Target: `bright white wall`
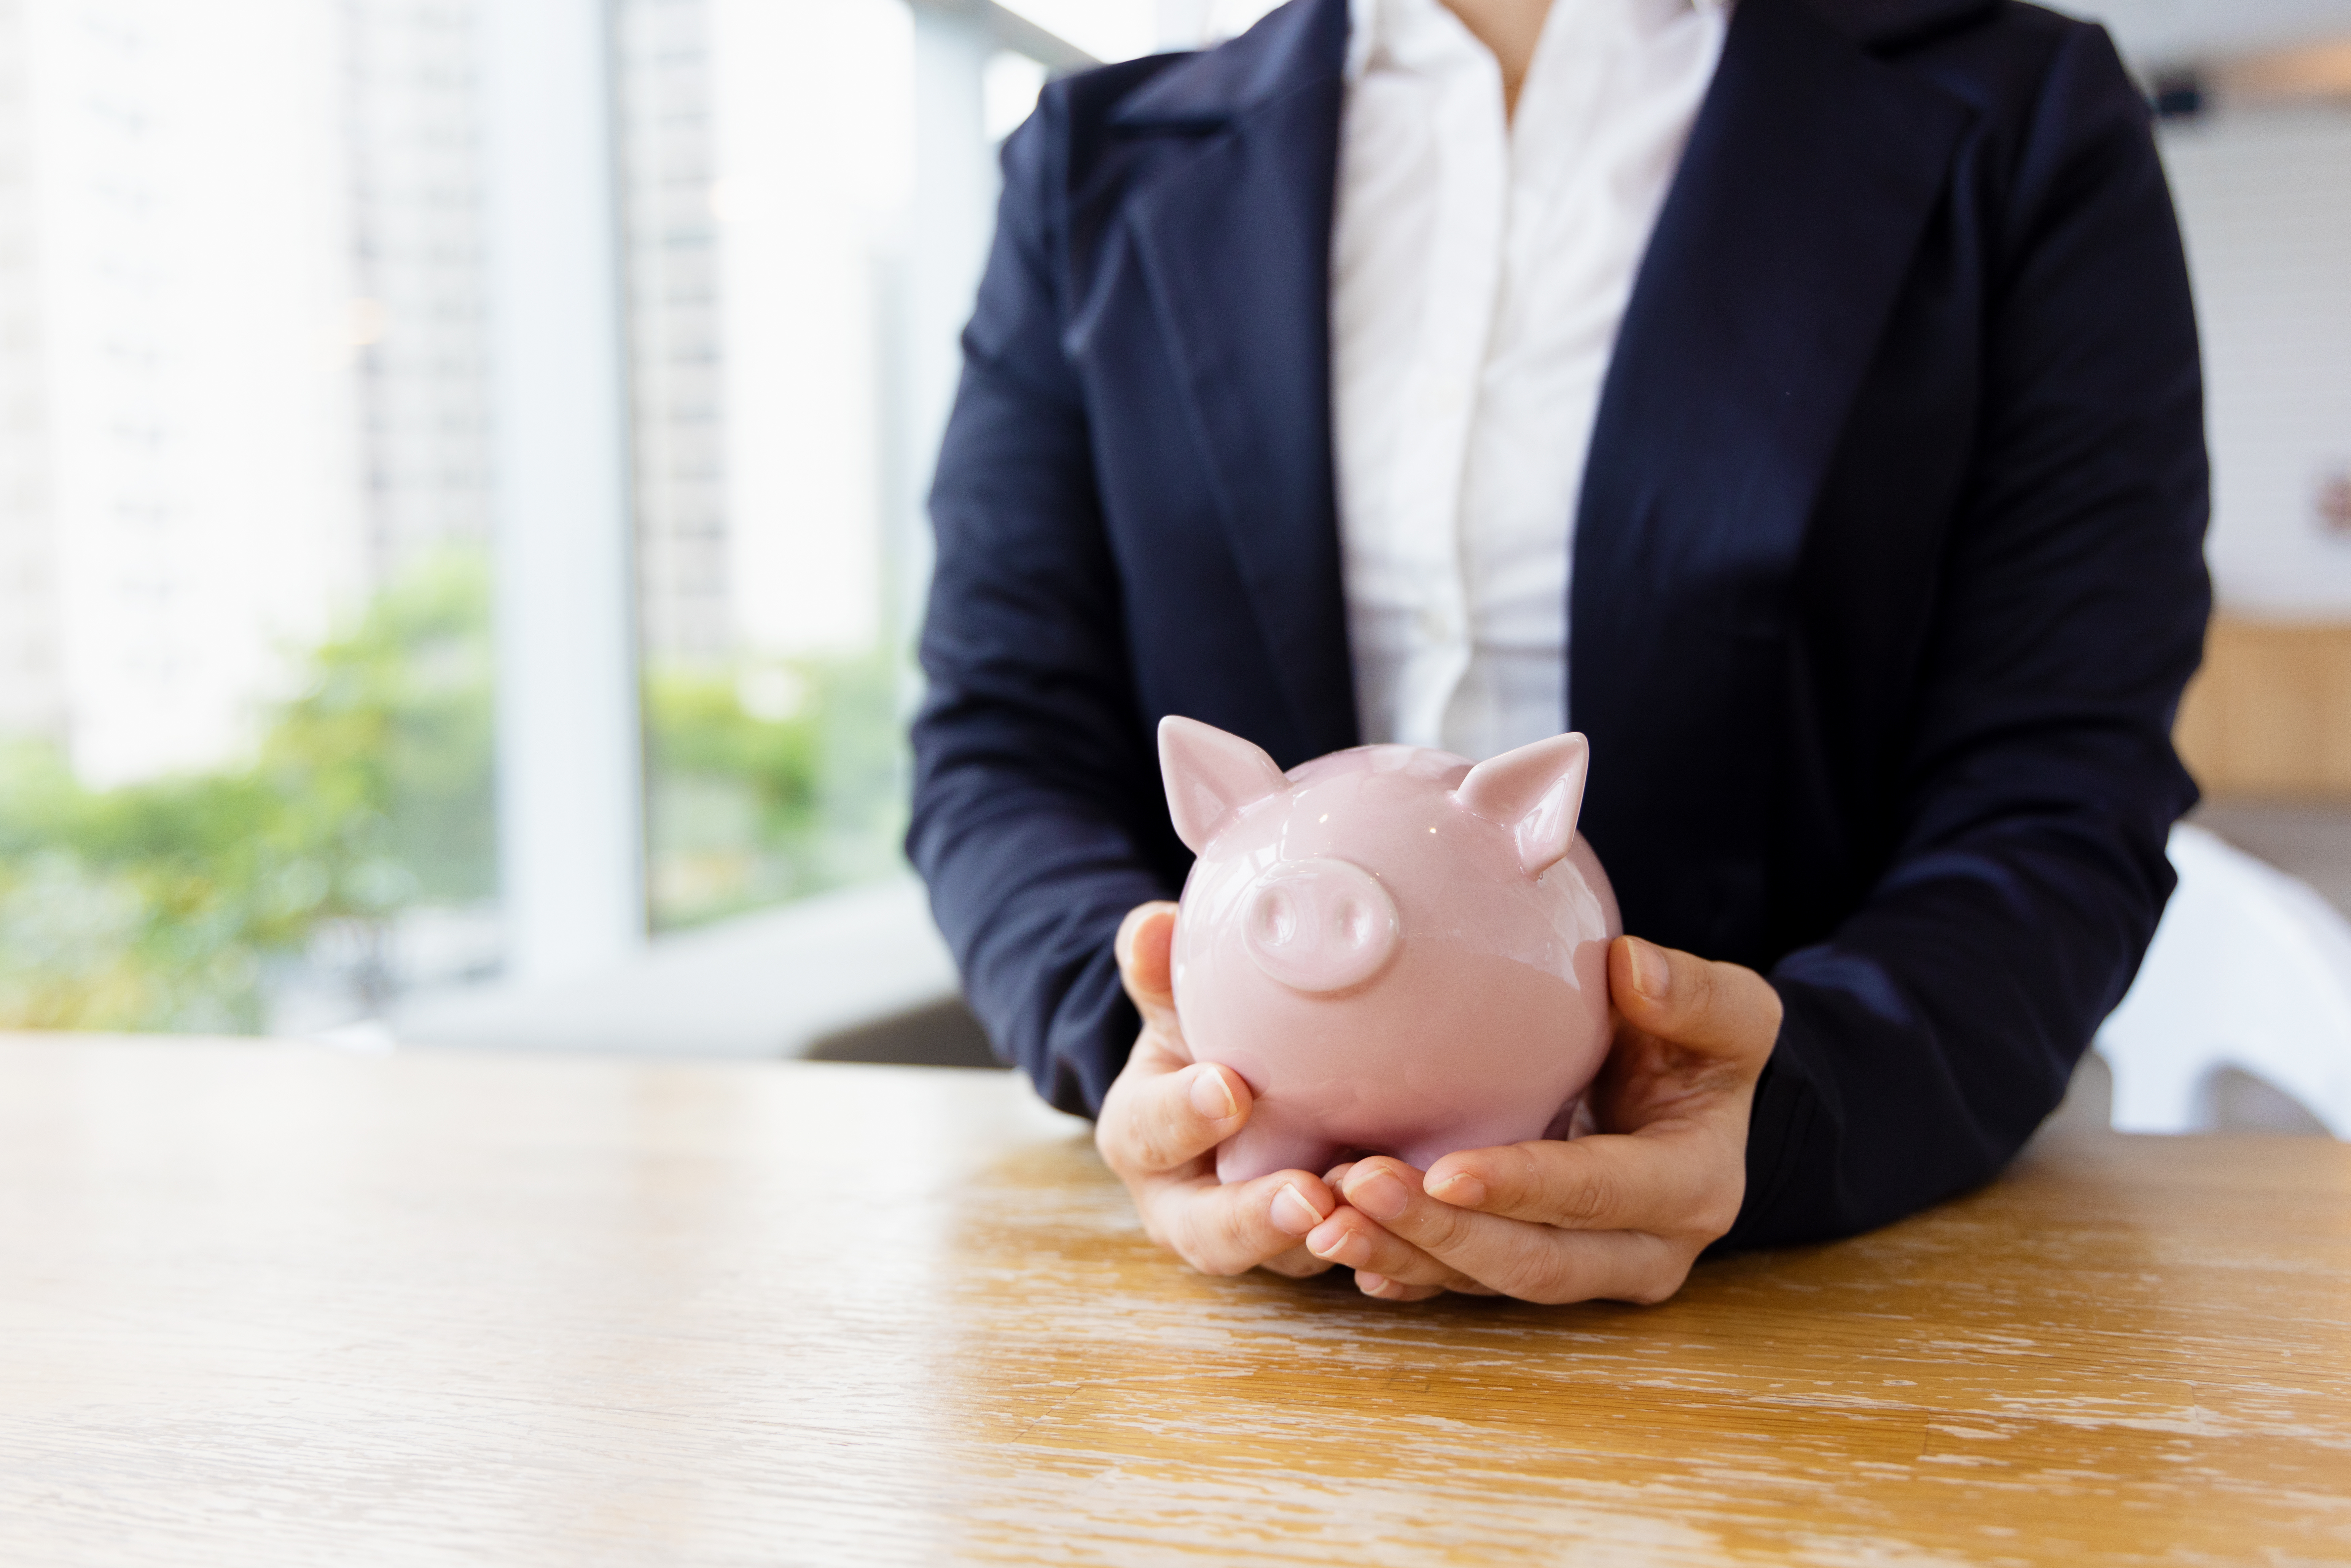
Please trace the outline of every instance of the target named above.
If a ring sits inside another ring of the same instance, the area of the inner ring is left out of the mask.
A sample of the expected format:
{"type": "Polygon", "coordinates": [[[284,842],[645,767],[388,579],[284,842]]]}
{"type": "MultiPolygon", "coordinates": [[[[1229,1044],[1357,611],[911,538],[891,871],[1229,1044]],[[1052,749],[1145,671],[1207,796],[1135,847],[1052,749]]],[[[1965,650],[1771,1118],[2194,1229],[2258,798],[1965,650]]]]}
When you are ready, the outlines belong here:
{"type": "Polygon", "coordinates": [[[2100,19],[2111,29],[2126,57],[2138,64],[2166,64],[2184,60],[2240,56],[2351,32],[2351,0],[2063,0],[2057,9],[2100,19]]]}
{"type": "Polygon", "coordinates": [[[2163,128],[2162,145],[2187,243],[2204,343],[2216,510],[2208,551],[2222,605],[2238,612],[2280,616],[2351,617],[2351,539],[2325,536],[2315,520],[2318,488],[2326,476],[2351,470],[2351,107],[2233,110],[2163,128]]]}

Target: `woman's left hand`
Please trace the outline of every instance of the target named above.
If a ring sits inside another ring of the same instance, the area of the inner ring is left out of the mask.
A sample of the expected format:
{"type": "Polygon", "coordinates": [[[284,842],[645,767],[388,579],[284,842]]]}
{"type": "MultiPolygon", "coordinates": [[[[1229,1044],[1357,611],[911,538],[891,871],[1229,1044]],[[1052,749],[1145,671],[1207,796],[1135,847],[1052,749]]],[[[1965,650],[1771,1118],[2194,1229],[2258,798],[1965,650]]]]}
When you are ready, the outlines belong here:
{"type": "Polygon", "coordinates": [[[1776,1040],[1782,1011],[1778,993],[1755,971],[1620,936],[1609,951],[1610,994],[1620,1021],[1608,1060],[1591,1093],[1600,1133],[1569,1141],[1542,1140],[1447,1155],[1424,1174],[1393,1157],[1376,1156],[1337,1168],[1327,1179],[1346,1201],[1302,1237],[1312,1256],[1355,1270],[1363,1291],[1382,1300],[1416,1301],[1449,1290],[1557,1303],[1600,1298],[1655,1303],[1677,1292],[1703,1248],[1729,1230],[1744,1197],[1747,1127],[1756,1083],[1776,1040]]]}

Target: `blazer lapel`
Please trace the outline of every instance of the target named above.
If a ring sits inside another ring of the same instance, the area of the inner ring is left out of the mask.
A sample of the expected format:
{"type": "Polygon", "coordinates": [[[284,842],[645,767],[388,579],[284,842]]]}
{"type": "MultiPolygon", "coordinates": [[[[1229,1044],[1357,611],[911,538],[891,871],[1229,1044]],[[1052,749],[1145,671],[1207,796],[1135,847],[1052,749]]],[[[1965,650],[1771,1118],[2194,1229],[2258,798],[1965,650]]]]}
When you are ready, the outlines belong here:
{"type": "Polygon", "coordinates": [[[1123,135],[1187,137],[1196,150],[1138,193],[1125,214],[1189,416],[1190,434],[1207,459],[1220,511],[1278,683],[1296,720],[1295,761],[1355,743],[1356,730],[1335,508],[1330,409],[1329,260],[1347,21],[1346,0],[1296,0],[1238,41],[1166,71],[1119,107],[1113,122],[1123,135]]]}
{"type": "Polygon", "coordinates": [[[1625,915],[1651,917],[1660,940],[1719,941],[1762,896],[1761,799],[1729,804],[1716,798],[1719,778],[1769,776],[1748,752],[1778,741],[1771,695],[1789,612],[1786,597],[1817,493],[1891,307],[1947,182],[1970,110],[1931,87],[1881,62],[1795,0],[1740,0],[1716,76],[1643,263],[1604,390],[1581,501],[1571,593],[1571,720],[1593,737],[1596,763],[1583,820],[1632,896],[1625,915]],[[1709,914],[1702,926],[1667,917],[1667,905],[1709,914]]]}

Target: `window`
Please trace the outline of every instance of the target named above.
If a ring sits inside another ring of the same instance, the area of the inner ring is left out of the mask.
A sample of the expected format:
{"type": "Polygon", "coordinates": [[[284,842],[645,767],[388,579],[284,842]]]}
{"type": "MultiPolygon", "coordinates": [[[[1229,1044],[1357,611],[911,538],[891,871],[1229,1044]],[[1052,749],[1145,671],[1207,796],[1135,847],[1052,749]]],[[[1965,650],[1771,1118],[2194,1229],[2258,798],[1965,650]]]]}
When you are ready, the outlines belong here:
{"type": "Polygon", "coordinates": [[[319,1031],[490,986],[625,962],[648,936],[903,873],[903,723],[915,689],[907,651],[925,567],[920,499],[995,199],[992,144],[1024,116],[1047,74],[1198,31],[1207,8],[1094,0],[949,6],[870,0],[0,0],[0,1026],[319,1031]]]}
{"type": "Polygon", "coordinates": [[[622,226],[628,264],[639,639],[645,734],[649,911],[655,930],[705,922],[782,899],[888,874],[897,868],[904,790],[899,738],[905,607],[890,591],[900,517],[912,495],[893,473],[901,387],[889,330],[913,178],[913,16],[897,0],[831,0],[823,5],[627,0],[620,6],[622,226]]]}

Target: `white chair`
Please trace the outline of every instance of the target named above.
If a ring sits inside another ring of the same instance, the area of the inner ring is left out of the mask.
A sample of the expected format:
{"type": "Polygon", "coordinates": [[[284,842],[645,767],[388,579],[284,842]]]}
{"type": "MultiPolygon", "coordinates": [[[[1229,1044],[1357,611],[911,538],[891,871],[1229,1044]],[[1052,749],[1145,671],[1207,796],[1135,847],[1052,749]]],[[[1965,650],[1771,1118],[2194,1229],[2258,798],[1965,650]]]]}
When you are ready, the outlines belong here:
{"type": "Polygon", "coordinates": [[[2287,1092],[2338,1138],[2351,1138],[2351,924],[2309,885],[2190,824],[2174,828],[2168,851],[2179,880],[2135,985],[2098,1032],[2095,1047],[2113,1070],[2112,1125],[2126,1132],[2179,1133],[2206,1125],[2213,1086],[2235,1069],[2287,1092]]]}

